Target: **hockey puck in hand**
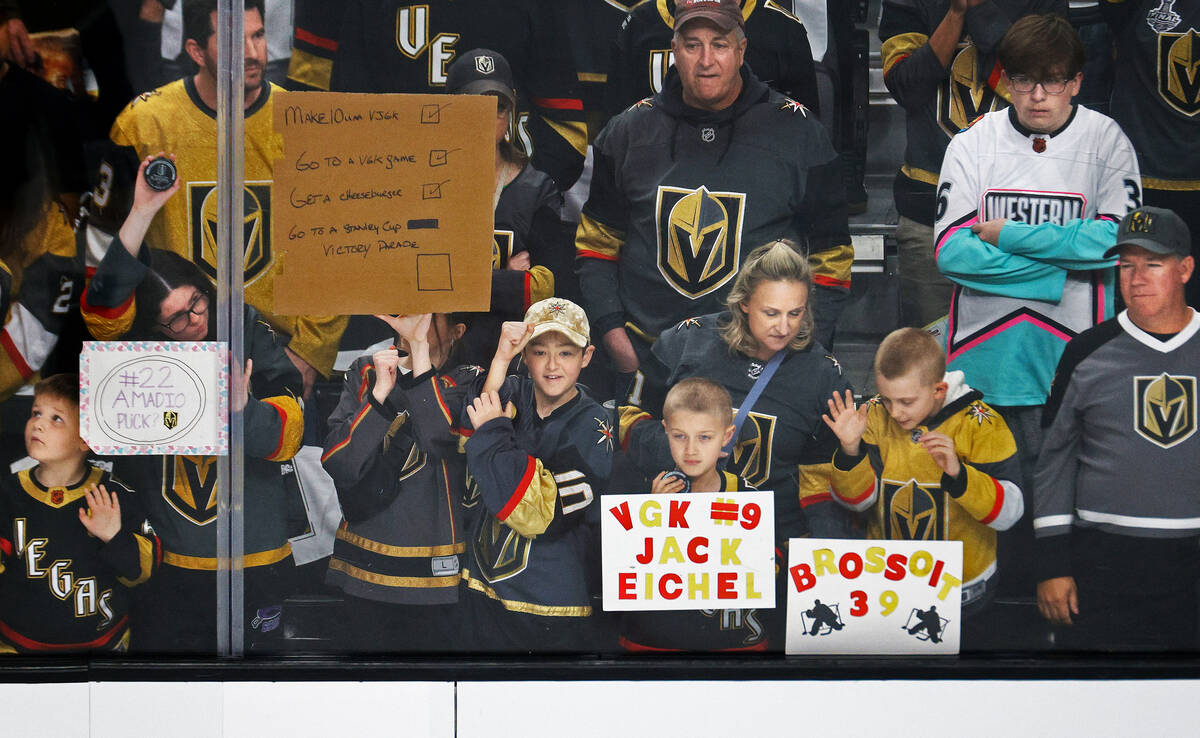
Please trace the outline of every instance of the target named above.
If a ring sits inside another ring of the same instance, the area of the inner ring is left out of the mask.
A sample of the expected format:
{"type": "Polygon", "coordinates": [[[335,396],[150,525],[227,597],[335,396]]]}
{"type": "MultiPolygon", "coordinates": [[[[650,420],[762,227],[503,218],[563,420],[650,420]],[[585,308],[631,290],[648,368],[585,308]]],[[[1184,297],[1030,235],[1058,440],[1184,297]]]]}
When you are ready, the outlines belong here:
{"type": "Polygon", "coordinates": [[[177,170],[173,162],[165,157],[157,157],[147,165],[144,174],[147,184],[153,189],[160,192],[169,189],[177,179],[177,170]]]}
{"type": "Polygon", "coordinates": [[[682,480],[684,487],[682,491],[685,493],[690,492],[690,479],[686,474],[678,470],[673,470],[664,474],[663,481],[666,482],[675,479],[682,480]]]}

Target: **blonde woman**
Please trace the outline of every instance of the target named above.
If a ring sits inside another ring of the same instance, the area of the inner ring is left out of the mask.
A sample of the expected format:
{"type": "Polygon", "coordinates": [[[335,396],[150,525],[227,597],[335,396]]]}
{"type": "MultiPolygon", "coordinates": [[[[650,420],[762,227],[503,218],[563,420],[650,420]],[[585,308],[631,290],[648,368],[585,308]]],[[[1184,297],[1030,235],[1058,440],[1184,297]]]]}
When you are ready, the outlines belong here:
{"type": "Polygon", "coordinates": [[[741,422],[725,467],[758,488],[775,492],[776,535],[781,540],[802,535],[843,537],[848,533],[847,518],[832,502],[829,489],[830,463],[837,440],[821,420],[830,393],[851,389],[837,361],[814,338],[811,306],[812,272],[807,260],[795,244],[782,239],[754,249],[739,272],[723,312],[687,319],[662,333],[647,361],[635,376],[621,414],[621,446],[642,471],[651,476],[672,467],[665,429],[659,421],[666,390],[683,378],[698,376],[713,380],[729,391],[741,422]],[[766,382],[752,407],[747,408],[747,398],[757,383],[766,382]]]}

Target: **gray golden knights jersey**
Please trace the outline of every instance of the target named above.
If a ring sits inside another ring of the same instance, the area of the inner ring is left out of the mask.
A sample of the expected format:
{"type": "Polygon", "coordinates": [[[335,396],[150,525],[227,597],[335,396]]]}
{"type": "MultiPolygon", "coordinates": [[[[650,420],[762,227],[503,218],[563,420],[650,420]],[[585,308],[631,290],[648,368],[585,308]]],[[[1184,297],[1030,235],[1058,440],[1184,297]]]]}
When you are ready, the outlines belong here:
{"type": "Polygon", "coordinates": [[[1007,106],[1010,95],[1001,78],[994,48],[1013,21],[1029,13],[1057,12],[1065,16],[1067,3],[1062,0],[989,0],[967,11],[963,32],[947,69],[942,66],[928,42],[949,8],[948,0],[884,0],[879,30],[885,85],[905,111],[907,140],[904,162],[894,188],[899,214],[931,226],[934,218],[934,189],[948,142],[980,115],[1007,106]]]}
{"type": "Polygon", "coordinates": [[[1200,535],[1200,478],[1196,474],[1200,448],[1197,412],[1197,377],[1200,373],[1200,314],[1193,311],[1190,324],[1166,342],[1137,328],[1125,312],[1073,339],[1062,358],[1043,420],[1045,439],[1036,475],[1033,527],[1049,566],[1060,564],[1060,570],[1047,569],[1045,576],[1061,576],[1069,563],[1068,541],[1072,526],[1093,527],[1120,535],[1163,538],[1200,535]]]}
{"type": "Polygon", "coordinates": [[[1106,0],[1100,5],[1120,29],[1116,37],[1119,62],[1116,66],[1111,108],[1112,116],[1123,126],[1137,150],[1147,189],[1200,191],[1200,147],[1196,144],[1200,131],[1200,26],[1200,0],[1106,0]]]}

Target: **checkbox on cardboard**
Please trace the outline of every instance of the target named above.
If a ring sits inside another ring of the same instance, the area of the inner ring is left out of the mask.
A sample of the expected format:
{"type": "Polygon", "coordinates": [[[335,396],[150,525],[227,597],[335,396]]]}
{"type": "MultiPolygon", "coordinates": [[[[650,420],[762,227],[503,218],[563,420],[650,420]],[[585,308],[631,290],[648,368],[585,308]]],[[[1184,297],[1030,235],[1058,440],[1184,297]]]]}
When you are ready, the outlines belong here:
{"type": "Polygon", "coordinates": [[[430,151],[429,158],[429,166],[432,167],[445,166],[448,162],[449,151],[441,149],[434,149],[430,151]]]}
{"type": "Polygon", "coordinates": [[[437,104],[427,104],[422,106],[420,121],[421,124],[436,124],[440,123],[440,115],[441,105],[437,104]]]}
{"type": "Polygon", "coordinates": [[[441,199],[442,197],[442,186],[445,182],[439,182],[437,183],[426,183],[422,185],[422,200],[441,199]]]}
{"type": "Polygon", "coordinates": [[[418,254],[417,259],[417,291],[452,291],[453,287],[451,267],[451,257],[449,253],[439,253],[435,254],[418,254]]]}

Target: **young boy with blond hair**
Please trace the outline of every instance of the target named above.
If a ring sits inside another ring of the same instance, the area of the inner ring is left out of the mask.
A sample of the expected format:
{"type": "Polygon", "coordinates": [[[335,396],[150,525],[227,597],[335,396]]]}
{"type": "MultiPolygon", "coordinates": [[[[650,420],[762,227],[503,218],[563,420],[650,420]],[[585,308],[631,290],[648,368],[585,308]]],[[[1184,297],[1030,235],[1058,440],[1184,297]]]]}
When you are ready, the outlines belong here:
{"type": "Polygon", "coordinates": [[[467,437],[468,507],[478,506],[469,538],[463,577],[469,590],[461,602],[474,649],[486,651],[570,651],[588,647],[593,643],[592,605],[587,576],[588,558],[595,542],[590,511],[610,472],[615,432],[608,413],[575,383],[593,354],[587,317],[578,305],[562,298],[550,298],[531,305],[521,322],[504,323],[496,353],[481,387],[468,392],[460,433],[467,437]],[[529,376],[506,376],[511,361],[520,353],[529,376]]]}
{"type": "Polygon", "coordinates": [[[692,376],[673,385],[665,397],[662,422],[676,469],[675,473],[667,471],[659,473],[653,481],[651,493],[736,491],[742,489],[753,489],[737,476],[720,468],[723,447],[730,441],[735,430],[731,397],[725,388],[706,378],[692,376]]]}
{"type": "MultiPolygon", "coordinates": [[[[666,394],[663,407],[663,424],[676,470],[660,472],[653,481],[651,492],[655,494],[698,492],[733,492],[755,489],[736,475],[722,469],[722,451],[735,432],[731,398],[727,389],[711,380],[699,376],[678,381],[666,394]]],[[[621,619],[620,645],[630,652],[656,652],[699,651],[706,652],[765,651],[769,646],[767,612],[754,609],[714,609],[689,611],[644,611],[624,613],[621,619]]]]}
{"type": "Polygon", "coordinates": [[[78,375],[59,374],[48,377],[35,384],[32,411],[25,427],[25,450],[37,465],[0,478],[0,653],[55,653],[128,650],[130,626],[125,589],[144,582],[161,560],[161,548],[152,532],[138,527],[144,519],[132,491],[107,471],[87,463],[90,450],[79,434],[78,375]]]}
{"type": "Polygon", "coordinates": [[[868,513],[868,538],[900,540],[957,540],[963,543],[962,605],[964,617],[983,609],[996,590],[996,532],[1010,528],[1021,516],[1024,510],[1015,442],[1003,418],[984,402],[981,393],[968,387],[961,371],[945,372],[945,351],[932,335],[914,328],[903,328],[888,334],[877,351],[874,366],[877,395],[856,409],[851,392],[830,397],[825,421],[841,442],[833,457],[832,483],[835,500],[850,509],[868,513]]]}

